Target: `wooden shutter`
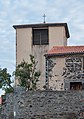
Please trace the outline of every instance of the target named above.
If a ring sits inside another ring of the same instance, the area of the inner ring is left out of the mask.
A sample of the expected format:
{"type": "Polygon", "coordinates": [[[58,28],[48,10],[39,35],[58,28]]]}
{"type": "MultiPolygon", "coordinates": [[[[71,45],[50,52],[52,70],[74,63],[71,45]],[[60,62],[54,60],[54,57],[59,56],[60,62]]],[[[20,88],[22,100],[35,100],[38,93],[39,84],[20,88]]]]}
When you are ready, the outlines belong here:
{"type": "Polygon", "coordinates": [[[39,45],[40,43],[40,31],[38,30],[33,30],[33,45],[39,45]]]}
{"type": "Polygon", "coordinates": [[[48,43],[48,29],[34,29],[33,32],[33,45],[47,45],[48,43]]]}
{"type": "Polygon", "coordinates": [[[41,30],[41,44],[44,45],[48,44],[48,30],[46,28],[45,30],[41,30]]]}

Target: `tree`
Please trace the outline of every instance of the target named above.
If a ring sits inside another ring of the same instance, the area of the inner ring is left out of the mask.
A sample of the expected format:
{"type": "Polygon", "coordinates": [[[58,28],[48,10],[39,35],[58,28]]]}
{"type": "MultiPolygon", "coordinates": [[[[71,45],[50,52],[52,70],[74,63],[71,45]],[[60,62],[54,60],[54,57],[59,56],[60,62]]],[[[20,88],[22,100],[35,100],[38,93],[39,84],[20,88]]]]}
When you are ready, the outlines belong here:
{"type": "Polygon", "coordinates": [[[37,83],[41,73],[39,72],[41,71],[37,71],[36,68],[38,62],[36,62],[34,56],[30,55],[30,63],[26,62],[23,60],[16,68],[15,75],[19,82],[20,86],[22,86],[29,90],[35,90],[36,88],[36,83],[37,83]]]}
{"type": "Polygon", "coordinates": [[[0,89],[4,90],[6,92],[4,93],[9,93],[14,91],[14,89],[12,85],[13,82],[11,80],[11,75],[8,73],[7,68],[2,68],[4,69],[0,68],[0,89]]]}

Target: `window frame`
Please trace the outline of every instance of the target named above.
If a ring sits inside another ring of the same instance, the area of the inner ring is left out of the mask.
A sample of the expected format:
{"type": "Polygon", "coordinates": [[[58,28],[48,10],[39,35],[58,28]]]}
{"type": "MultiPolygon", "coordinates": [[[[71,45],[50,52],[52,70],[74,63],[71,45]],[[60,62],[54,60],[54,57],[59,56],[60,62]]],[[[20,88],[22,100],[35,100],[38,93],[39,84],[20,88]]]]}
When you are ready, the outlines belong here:
{"type": "Polygon", "coordinates": [[[32,44],[35,45],[48,45],[49,43],[49,32],[48,28],[33,28],[32,31],[32,44]],[[35,41],[35,38],[33,38],[37,36],[34,36],[34,33],[37,32],[37,34],[38,40],[37,40],[35,41]],[[46,41],[44,42],[42,39],[43,39],[42,34],[44,33],[46,41]],[[37,43],[35,43],[36,41],[37,41],[37,43]],[[46,30],[46,34],[45,32],[46,30]],[[40,39],[41,36],[41,40],[40,39]],[[43,42],[42,43],[42,41],[43,41],[43,42]]]}

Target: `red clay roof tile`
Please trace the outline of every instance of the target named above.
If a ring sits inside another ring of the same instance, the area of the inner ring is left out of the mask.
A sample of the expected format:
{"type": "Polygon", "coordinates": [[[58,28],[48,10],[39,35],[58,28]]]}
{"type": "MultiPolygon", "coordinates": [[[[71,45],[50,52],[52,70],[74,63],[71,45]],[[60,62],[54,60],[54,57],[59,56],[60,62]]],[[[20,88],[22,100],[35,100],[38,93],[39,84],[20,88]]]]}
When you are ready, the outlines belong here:
{"type": "Polygon", "coordinates": [[[74,53],[83,53],[84,51],[84,46],[55,46],[49,51],[48,51],[47,55],[57,54],[55,55],[60,54],[65,54],[69,53],[67,54],[74,53]]]}

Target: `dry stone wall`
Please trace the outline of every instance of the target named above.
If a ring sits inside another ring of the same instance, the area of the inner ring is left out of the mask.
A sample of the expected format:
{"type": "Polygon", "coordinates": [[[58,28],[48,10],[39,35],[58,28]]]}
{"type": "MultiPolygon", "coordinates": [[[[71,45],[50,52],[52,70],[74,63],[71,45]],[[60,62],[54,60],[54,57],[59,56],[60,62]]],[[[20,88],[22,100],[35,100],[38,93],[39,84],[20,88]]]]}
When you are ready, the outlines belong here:
{"type": "Polygon", "coordinates": [[[26,91],[16,90],[14,94],[7,94],[6,98],[6,102],[3,107],[1,114],[1,117],[3,114],[3,118],[0,119],[84,119],[84,91],[72,91],[68,92],[58,91],[26,91]]]}

